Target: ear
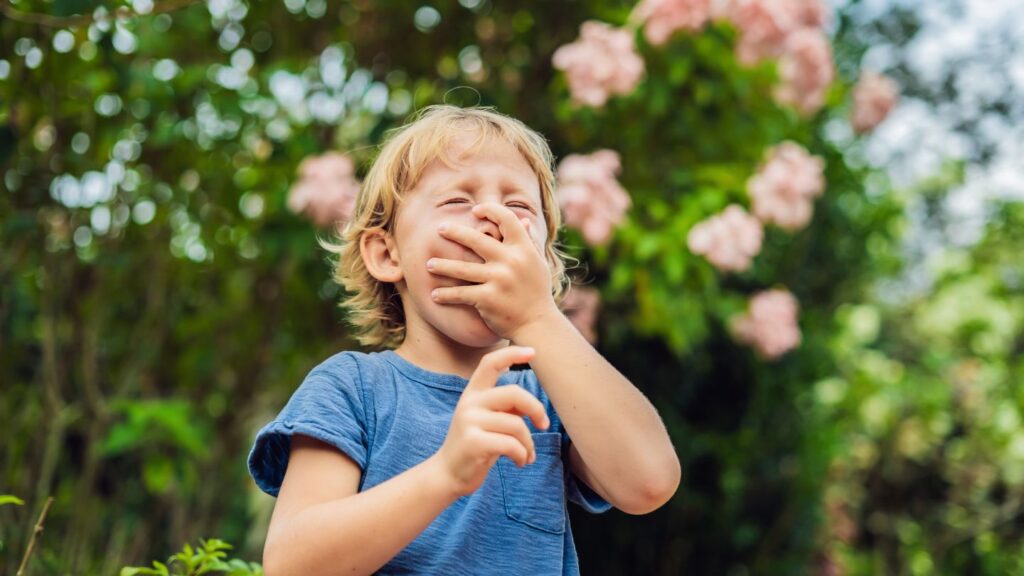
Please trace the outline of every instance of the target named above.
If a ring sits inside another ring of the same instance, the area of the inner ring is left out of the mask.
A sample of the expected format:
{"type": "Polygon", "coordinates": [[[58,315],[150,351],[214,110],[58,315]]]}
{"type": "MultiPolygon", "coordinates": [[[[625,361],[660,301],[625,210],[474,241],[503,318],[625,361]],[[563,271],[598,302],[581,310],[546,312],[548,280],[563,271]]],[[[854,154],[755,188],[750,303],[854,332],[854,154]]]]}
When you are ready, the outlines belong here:
{"type": "Polygon", "coordinates": [[[397,283],[403,279],[397,247],[390,233],[380,228],[375,228],[363,232],[360,238],[360,252],[365,265],[370,274],[377,280],[382,282],[397,283]]]}

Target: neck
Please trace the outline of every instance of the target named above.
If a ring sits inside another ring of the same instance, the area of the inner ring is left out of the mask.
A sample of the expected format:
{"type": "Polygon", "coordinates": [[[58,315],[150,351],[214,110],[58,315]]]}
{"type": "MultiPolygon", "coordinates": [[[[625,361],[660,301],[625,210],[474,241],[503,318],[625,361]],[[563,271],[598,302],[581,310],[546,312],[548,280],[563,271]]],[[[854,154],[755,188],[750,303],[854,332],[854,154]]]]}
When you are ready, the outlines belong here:
{"type": "Polygon", "coordinates": [[[482,357],[489,352],[509,346],[509,340],[501,340],[492,346],[484,347],[467,346],[453,340],[426,323],[413,322],[406,325],[406,338],[395,350],[398,355],[423,369],[435,372],[457,375],[469,379],[477,367],[482,357]]]}

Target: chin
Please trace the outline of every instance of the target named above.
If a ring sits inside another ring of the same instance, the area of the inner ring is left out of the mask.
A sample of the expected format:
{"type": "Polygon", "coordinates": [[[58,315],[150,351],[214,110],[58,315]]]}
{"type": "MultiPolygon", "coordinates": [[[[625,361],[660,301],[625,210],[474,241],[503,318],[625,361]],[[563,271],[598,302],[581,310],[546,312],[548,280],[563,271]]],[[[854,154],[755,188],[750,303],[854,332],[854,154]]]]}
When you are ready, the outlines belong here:
{"type": "Polygon", "coordinates": [[[464,346],[476,348],[492,347],[506,340],[493,332],[486,324],[473,307],[459,307],[459,311],[449,310],[442,310],[443,314],[449,315],[447,329],[443,331],[447,337],[464,346]]]}

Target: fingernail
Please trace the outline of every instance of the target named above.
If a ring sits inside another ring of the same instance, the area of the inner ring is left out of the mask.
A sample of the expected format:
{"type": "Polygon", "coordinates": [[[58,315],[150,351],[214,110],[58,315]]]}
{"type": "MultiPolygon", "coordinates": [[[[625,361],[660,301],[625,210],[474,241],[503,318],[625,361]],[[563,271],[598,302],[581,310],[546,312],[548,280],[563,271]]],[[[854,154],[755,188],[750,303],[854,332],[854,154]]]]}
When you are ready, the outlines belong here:
{"type": "Polygon", "coordinates": [[[448,223],[442,223],[438,226],[438,230],[442,232],[446,231],[448,228],[448,223]]]}
{"type": "Polygon", "coordinates": [[[436,299],[438,295],[438,290],[436,289],[432,291],[431,294],[432,299],[436,299]]]}
{"type": "Polygon", "coordinates": [[[429,269],[433,269],[435,265],[435,259],[432,258],[427,261],[426,266],[429,269]]]}

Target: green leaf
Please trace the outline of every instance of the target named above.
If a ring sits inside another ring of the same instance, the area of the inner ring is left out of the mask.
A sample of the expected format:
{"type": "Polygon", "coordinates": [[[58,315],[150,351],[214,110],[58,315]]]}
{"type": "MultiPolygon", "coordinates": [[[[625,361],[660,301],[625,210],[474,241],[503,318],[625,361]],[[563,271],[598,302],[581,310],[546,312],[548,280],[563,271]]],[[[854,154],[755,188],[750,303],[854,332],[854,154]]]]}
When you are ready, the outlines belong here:
{"type": "MultiPolygon", "coordinates": [[[[156,457],[143,463],[143,478],[146,488],[151,492],[157,494],[165,493],[169,487],[174,477],[174,466],[172,461],[166,458],[160,457],[156,457]]],[[[191,559],[191,552],[187,558],[191,559]]]]}
{"type": "Polygon", "coordinates": [[[636,255],[639,260],[644,261],[648,260],[657,252],[660,243],[660,239],[657,233],[649,233],[640,238],[636,248],[636,255]]]}
{"type": "Polygon", "coordinates": [[[21,499],[12,495],[6,494],[4,495],[0,495],[0,505],[12,504],[19,505],[23,505],[24,503],[21,499]]]}

